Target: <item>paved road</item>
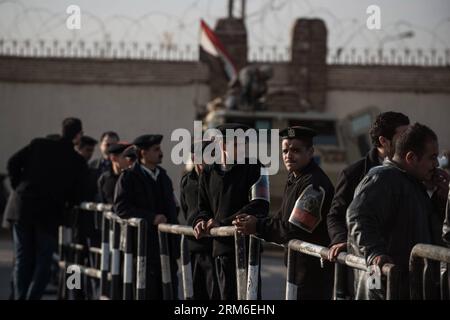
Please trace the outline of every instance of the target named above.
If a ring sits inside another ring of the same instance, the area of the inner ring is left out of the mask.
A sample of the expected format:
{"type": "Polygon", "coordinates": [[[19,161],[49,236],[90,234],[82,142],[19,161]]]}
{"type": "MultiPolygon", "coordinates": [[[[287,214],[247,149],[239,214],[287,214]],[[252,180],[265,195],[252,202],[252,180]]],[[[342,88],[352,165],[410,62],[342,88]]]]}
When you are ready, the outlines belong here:
{"type": "MultiPolygon", "coordinates": [[[[279,300],[284,299],[286,272],[283,262],[283,252],[279,250],[275,250],[265,250],[262,256],[262,267],[261,271],[262,279],[262,298],[265,300],[279,300]]],[[[0,232],[0,300],[8,299],[10,292],[10,280],[12,268],[11,269],[13,256],[12,250],[13,246],[9,236],[11,235],[2,230],[0,232]]],[[[57,297],[53,294],[47,294],[44,299],[54,299],[57,297]]],[[[53,290],[53,288],[49,288],[49,290],[53,290]]]]}

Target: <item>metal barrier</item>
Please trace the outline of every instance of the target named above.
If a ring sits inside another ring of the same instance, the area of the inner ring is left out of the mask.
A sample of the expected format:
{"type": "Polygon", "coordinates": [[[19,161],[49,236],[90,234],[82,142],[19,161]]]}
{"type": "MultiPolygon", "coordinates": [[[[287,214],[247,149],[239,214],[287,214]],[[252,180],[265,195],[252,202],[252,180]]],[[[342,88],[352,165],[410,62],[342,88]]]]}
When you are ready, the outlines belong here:
{"type": "Polygon", "coordinates": [[[448,248],[433,245],[421,244],[417,244],[413,249],[411,253],[409,269],[410,273],[410,296],[412,300],[423,300],[434,299],[449,300],[450,292],[449,293],[450,279],[448,271],[450,262],[450,249],[448,248]],[[439,270],[439,293],[436,292],[433,276],[436,276],[433,271],[439,270]]]}
{"type": "MultiPolygon", "coordinates": [[[[190,259],[185,236],[194,236],[193,228],[188,226],[167,224],[159,224],[158,229],[160,246],[163,289],[163,295],[164,299],[172,299],[170,263],[168,253],[168,240],[167,233],[182,235],[181,245],[182,269],[182,274],[183,292],[185,300],[192,299],[193,295],[192,275],[191,270],[190,259]]],[[[212,237],[234,237],[235,241],[236,267],[237,294],[238,300],[245,300],[247,289],[246,286],[247,277],[246,262],[246,255],[245,236],[237,233],[234,226],[212,228],[210,232],[212,237]]]]}
{"type": "Polygon", "coordinates": [[[67,299],[66,282],[67,278],[66,271],[70,267],[77,267],[83,275],[87,277],[100,279],[100,300],[119,299],[129,300],[133,298],[133,291],[137,300],[145,300],[146,288],[146,282],[147,226],[145,220],[136,218],[122,219],[110,211],[111,205],[92,203],[82,203],[77,209],[87,213],[101,213],[102,217],[101,238],[101,248],[89,247],[88,252],[100,255],[100,268],[91,265],[87,266],[82,264],[81,257],[83,252],[86,252],[84,244],[73,244],[73,228],[78,227],[67,223],[59,228],[59,265],[61,269],[59,299],[67,299]],[[137,233],[137,254],[135,260],[133,254],[133,233],[136,229],[137,233]],[[121,277],[123,282],[123,292],[120,294],[121,284],[121,277]],[[136,271],[133,275],[134,264],[136,271]],[[133,283],[137,284],[135,289],[133,283]],[[121,261],[123,255],[123,264],[121,261]]]}
{"type": "MultiPolygon", "coordinates": [[[[294,282],[295,270],[295,264],[294,253],[298,252],[322,259],[327,259],[329,252],[328,248],[298,240],[292,240],[286,245],[268,242],[254,235],[250,236],[249,251],[248,272],[246,266],[246,253],[245,236],[238,234],[233,226],[214,228],[210,232],[212,237],[235,236],[236,270],[238,300],[256,300],[258,296],[261,245],[262,241],[288,249],[288,258],[286,288],[286,300],[297,300],[297,287],[294,282]]],[[[185,236],[195,236],[192,227],[180,225],[159,224],[159,235],[161,255],[161,263],[163,275],[164,299],[171,299],[172,295],[171,286],[171,277],[168,253],[167,233],[182,235],[181,246],[183,290],[185,300],[192,299],[193,295],[192,274],[187,243],[185,236]]],[[[338,300],[345,299],[347,283],[345,280],[347,267],[364,271],[369,271],[364,258],[342,252],[337,258],[334,280],[333,299],[338,300]]],[[[398,298],[398,274],[397,267],[392,264],[385,264],[381,270],[386,279],[386,300],[394,300],[398,298]]]]}
{"type": "MultiPolygon", "coordinates": [[[[288,245],[288,266],[287,275],[286,298],[288,300],[295,300],[297,297],[297,286],[292,282],[295,266],[294,251],[300,252],[308,255],[322,259],[327,259],[329,251],[329,249],[325,247],[298,240],[291,240],[288,245]]],[[[342,292],[345,292],[346,281],[343,279],[346,269],[341,267],[345,266],[364,271],[368,271],[368,267],[364,258],[342,252],[337,258],[334,281],[333,297],[336,301],[342,298],[342,292]]],[[[386,294],[386,300],[394,300],[398,298],[398,280],[397,267],[392,264],[385,264],[381,270],[383,275],[387,277],[386,294]]]]}

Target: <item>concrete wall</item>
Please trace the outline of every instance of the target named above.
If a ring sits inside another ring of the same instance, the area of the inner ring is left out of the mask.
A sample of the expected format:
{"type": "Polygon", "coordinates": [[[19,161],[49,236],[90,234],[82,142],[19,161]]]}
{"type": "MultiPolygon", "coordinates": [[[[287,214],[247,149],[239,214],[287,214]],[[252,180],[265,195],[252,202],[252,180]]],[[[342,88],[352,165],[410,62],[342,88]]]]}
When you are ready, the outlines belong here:
{"type": "MultiPolygon", "coordinates": [[[[17,150],[35,137],[59,132],[62,118],[75,115],[83,120],[85,133],[97,138],[104,130],[117,130],[123,139],[130,140],[143,133],[161,133],[166,136],[162,146],[166,156],[163,164],[168,170],[177,187],[182,168],[174,165],[169,161],[171,148],[174,144],[170,142],[170,133],[177,128],[192,129],[194,117],[210,99],[209,69],[205,64],[194,62],[83,59],[25,58],[0,57],[0,167],[0,172],[5,172],[7,159],[17,150]]],[[[413,121],[423,122],[435,130],[439,136],[442,148],[450,148],[450,127],[447,123],[450,118],[450,68],[391,66],[332,66],[327,66],[326,111],[342,119],[354,112],[370,106],[378,107],[381,111],[396,110],[408,114],[413,121]]],[[[274,68],[274,78],[269,82],[270,90],[293,92],[297,90],[289,78],[290,63],[275,63],[274,68]]],[[[294,94],[288,101],[300,113],[299,101],[294,94]]]]}
{"type": "Polygon", "coordinates": [[[387,111],[396,111],[401,112],[409,116],[412,122],[418,122],[427,125],[435,131],[439,137],[441,149],[450,149],[450,95],[446,94],[425,94],[413,93],[364,91],[346,91],[332,90],[327,93],[327,111],[334,114],[339,118],[342,119],[351,114],[365,108],[373,106],[379,108],[380,112],[387,111]]]}
{"type": "MultiPolygon", "coordinates": [[[[163,65],[150,66],[148,75],[135,78],[137,72],[145,73],[142,68],[130,69],[126,63],[118,68],[126,68],[120,78],[110,79],[107,74],[101,73],[87,81],[81,81],[77,74],[78,70],[80,75],[84,74],[81,65],[74,66],[63,80],[57,81],[42,81],[47,77],[56,77],[51,68],[46,72],[41,69],[34,80],[25,82],[33,73],[24,74],[20,79],[17,75],[27,67],[26,63],[15,67],[17,71],[13,80],[5,81],[0,79],[0,146],[2,151],[0,155],[0,172],[5,172],[7,159],[16,151],[28,143],[32,138],[52,133],[59,133],[62,119],[69,116],[79,117],[83,121],[85,134],[98,138],[103,131],[114,130],[118,132],[122,139],[130,141],[140,134],[149,133],[161,133],[165,136],[162,146],[165,157],[162,164],[168,171],[177,190],[183,168],[172,164],[170,160],[170,151],[175,143],[170,143],[170,133],[177,128],[187,128],[192,132],[196,106],[209,100],[209,87],[200,80],[206,72],[189,72],[189,66],[178,66],[186,71],[177,77],[176,73],[169,77],[170,68],[163,65]],[[153,75],[162,68],[161,76],[149,80],[149,75],[153,75]],[[119,79],[121,83],[113,83],[119,79]],[[164,83],[170,79],[172,83],[164,83]]],[[[119,73],[116,66],[109,68],[111,72],[119,73]]],[[[190,66],[198,71],[197,65],[190,66]]]]}
{"type": "Polygon", "coordinates": [[[450,149],[450,68],[408,66],[329,66],[328,74],[327,111],[335,114],[340,118],[344,118],[350,114],[371,106],[377,107],[381,111],[393,110],[407,114],[413,122],[420,122],[431,127],[439,135],[441,149],[450,149]]]}

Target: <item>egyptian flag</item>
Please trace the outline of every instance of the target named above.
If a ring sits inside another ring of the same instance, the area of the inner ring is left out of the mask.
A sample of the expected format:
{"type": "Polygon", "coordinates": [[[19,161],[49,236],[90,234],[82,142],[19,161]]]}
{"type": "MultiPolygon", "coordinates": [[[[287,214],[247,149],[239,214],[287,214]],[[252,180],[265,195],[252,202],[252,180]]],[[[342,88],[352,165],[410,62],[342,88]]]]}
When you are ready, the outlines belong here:
{"type": "Polygon", "coordinates": [[[250,192],[250,201],[257,200],[264,200],[270,203],[270,193],[269,180],[266,168],[261,168],[261,173],[260,177],[252,186],[250,192]]]}
{"type": "Polygon", "coordinates": [[[298,198],[291,213],[289,220],[290,223],[308,232],[308,233],[312,233],[321,221],[321,213],[324,200],[325,196],[325,192],[323,188],[319,186],[318,190],[314,189],[312,184],[306,188],[298,198]]]}
{"type": "Polygon", "coordinates": [[[206,21],[201,20],[200,48],[209,55],[220,59],[223,63],[224,69],[229,79],[234,79],[237,75],[237,69],[229,54],[226,50],[224,46],[216,35],[211,29],[205,22],[206,21]]]}

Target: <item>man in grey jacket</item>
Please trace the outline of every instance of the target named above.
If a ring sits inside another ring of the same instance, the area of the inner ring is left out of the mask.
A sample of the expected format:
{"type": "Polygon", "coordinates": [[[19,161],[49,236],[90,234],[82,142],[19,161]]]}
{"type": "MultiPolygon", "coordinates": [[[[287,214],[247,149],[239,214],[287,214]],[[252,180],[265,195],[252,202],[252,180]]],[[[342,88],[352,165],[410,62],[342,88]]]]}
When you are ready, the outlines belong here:
{"type": "MultiPolygon", "coordinates": [[[[436,208],[444,209],[447,200],[448,188],[448,176],[444,175],[437,169],[438,165],[437,157],[439,152],[437,135],[426,126],[416,123],[401,135],[396,144],[396,151],[392,161],[386,161],[383,166],[372,168],[356,189],[355,197],[347,210],[347,224],[349,232],[349,251],[365,258],[368,266],[375,265],[381,267],[387,263],[393,263],[399,267],[400,273],[400,299],[409,299],[409,289],[408,270],[410,253],[415,244],[420,243],[442,245],[442,232],[444,216],[444,211],[436,208]],[[427,193],[424,181],[433,181],[438,196],[434,198],[441,203],[434,204],[427,193]]],[[[380,295],[373,295],[375,291],[369,291],[367,287],[367,274],[360,273],[355,276],[355,293],[357,299],[374,298],[380,295]]]]}

